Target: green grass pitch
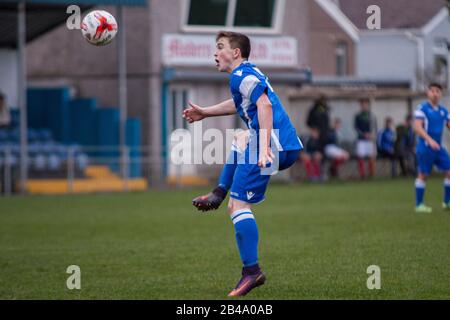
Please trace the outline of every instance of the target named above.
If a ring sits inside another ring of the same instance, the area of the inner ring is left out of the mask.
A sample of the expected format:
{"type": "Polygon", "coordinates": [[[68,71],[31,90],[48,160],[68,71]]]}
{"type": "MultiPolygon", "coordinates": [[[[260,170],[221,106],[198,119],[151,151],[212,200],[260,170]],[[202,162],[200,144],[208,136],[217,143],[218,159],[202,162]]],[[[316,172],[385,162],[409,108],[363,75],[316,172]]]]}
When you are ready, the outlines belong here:
{"type": "MultiPolygon", "coordinates": [[[[127,194],[83,195],[52,197],[24,197],[0,198],[0,299],[224,299],[240,277],[241,266],[235,243],[233,226],[226,212],[226,204],[213,214],[199,214],[191,204],[191,199],[207,189],[190,189],[127,194]],[[81,290],[69,290],[66,286],[68,265],[78,265],[81,269],[81,290]]],[[[260,262],[267,277],[266,285],[252,291],[245,299],[450,299],[450,213],[441,210],[442,182],[441,178],[428,181],[426,198],[428,204],[434,207],[433,214],[418,214],[413,211],[413,179],[322,184],[318,185],[301,184],[282,185],[272,184],[268,189],[266,201],[254,208],[260,234],[260,262]],[[367,268],[370,264],[381,267],[381,290],[367,290],[367,268]]]]}

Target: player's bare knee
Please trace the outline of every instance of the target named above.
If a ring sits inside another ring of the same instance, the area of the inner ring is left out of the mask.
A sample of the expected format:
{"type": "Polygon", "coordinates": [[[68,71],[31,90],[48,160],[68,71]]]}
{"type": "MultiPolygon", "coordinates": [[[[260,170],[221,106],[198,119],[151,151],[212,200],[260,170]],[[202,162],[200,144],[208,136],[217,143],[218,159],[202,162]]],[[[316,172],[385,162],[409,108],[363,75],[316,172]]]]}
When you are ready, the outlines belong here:
{"type": "Polygon", "coordinates": [[[228,209],[228,213],[231,215],[234,212],[233,207],[233,199],[231,198],[230,197],[227,208],[228,209]]]}
{"type": "Polygon", "coordinates": [[[238,210],[247,209],[251,210],[251,204],[241,201],[234,199],[230,199],[229,203],[228,204],[228,211],[230,215],[234,213],[234,212],[238,210]]]}
{"type": "Polygon", "coordinates": [[[426,175],[421,173],[420,172],[417,176],[417,180],[419,180],[425,182],[426,180],[426,175]]]}

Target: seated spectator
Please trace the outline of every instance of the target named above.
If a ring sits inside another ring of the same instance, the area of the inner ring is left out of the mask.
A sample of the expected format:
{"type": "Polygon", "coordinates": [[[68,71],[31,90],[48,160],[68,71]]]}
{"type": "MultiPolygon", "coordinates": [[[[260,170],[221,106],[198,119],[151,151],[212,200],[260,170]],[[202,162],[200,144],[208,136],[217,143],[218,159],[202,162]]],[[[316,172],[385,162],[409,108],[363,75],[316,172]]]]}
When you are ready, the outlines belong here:
{"type": "Polygon", "coordinates": [[[393,129],[393,122],[392,118],[388,117],[385,120],[385,125],[384,129],[379,132],[377,138],[377,146],[378,152],[381,158],[389,159],[391,162],[391,173],[392,177],[396,177],[396,171],[395,144],[395,133],[393,129]]]}
{"type": "Polygon", "coordinates": [[[338,133],[342,125],[342,122],[340,118],[334,119],[332,127],[329,131],[327,144],[326,145],[324,151],[325,156],[331,161],[330,168],[330,177],[338,177],[338,171],[339,167],[349,159],[349,153],[339,146],[339,142],[338,133]]]}
{"type": "Polygon", "coordinates": [[[0,128],[4,128],[9,127],[11,120],[9,109],[7,106],[5,97],[0,91],[0,128]]]}
{"type": "Polygon", "coordinates": [[[305,145],[305,150],[301,153],[300,158],[304,163],[307,174],[309,180],[313,182],[320,181],[321,179],[321,162],[323,158],[322,152],[320,151],[321,149],[320,133],[318,129],[314,127],[310,129],[310,133],[309,137],[307,137],[305,145]]]}

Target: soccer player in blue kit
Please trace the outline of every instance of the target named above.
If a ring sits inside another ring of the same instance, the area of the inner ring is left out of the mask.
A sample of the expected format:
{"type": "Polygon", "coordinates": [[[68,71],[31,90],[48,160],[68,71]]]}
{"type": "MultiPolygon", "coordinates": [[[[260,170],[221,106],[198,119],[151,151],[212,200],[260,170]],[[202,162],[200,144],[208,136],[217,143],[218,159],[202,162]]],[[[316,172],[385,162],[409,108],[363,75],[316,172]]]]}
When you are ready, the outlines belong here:
{"type": "Polygon", "coordinates": [[[201,107],[190,102],[190,106],[183,111],[183,117],[190,123],[209,117],[229,115],[238,113],[245,123],[249,130],[235,136],[229,157],[222,171],[218,186],[209,194],[195,198],[192,203],[200,210],[206,211],[218,208],[230,189],[230,198],[227,210],[234,225],[237,245],[243,265],[241,280],[227,296],[243,296],[256,287],[265,283],[265,276],[258,265],[258,228],[252,210],[252,205],[262,201],[271,175],[262,172],[272,166],[272,173],[288,168],[298,159],[300,151],[303,147],[287,114],[265,75],[248,60],[251,48],[249,37],[243,34],[223,31],[217,34],[216,41],[215,61],[218,71],[230,73],[229,82],[232,98],[210,107],[201,107]]]}
{"type": "Polygon", "coordinates": [[[428,100],[419,105],[414,114],[415,118],[415,122],[414,129],[418,136],[416,150],[416,154],[418,165],[418,175],[415,182],[416,198],[416,212],[425,213],[432,212],[432,208],[425,205],[423,200],[424,198],[426,177],[431,173],[433,165],[436,165],[440,170],[445,172],[443,208],[450,209],[450,158],[448,152],[441,143],[444,127],[450,128],[450,116],[448,110],[439,103],[442,96],[442,86],[436,83],[431,83],[427,90],[427,96],[428,100]]]}

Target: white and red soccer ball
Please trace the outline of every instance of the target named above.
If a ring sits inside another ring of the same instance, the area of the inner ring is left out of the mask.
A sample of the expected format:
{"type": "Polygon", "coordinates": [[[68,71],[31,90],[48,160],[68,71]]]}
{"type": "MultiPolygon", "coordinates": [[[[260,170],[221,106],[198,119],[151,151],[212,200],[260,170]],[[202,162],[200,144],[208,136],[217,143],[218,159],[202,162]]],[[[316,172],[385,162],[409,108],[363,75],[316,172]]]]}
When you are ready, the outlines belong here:
{"type": "Polygon", "coordinates": [[[95,10],[88,13],[84,18],[81,24],[81,31],[84,38],[90,43],[94,45],[101,46],[109,44],[115,36],[117,32],[117,23],[113,15],[103,10],[95,10]]]}

